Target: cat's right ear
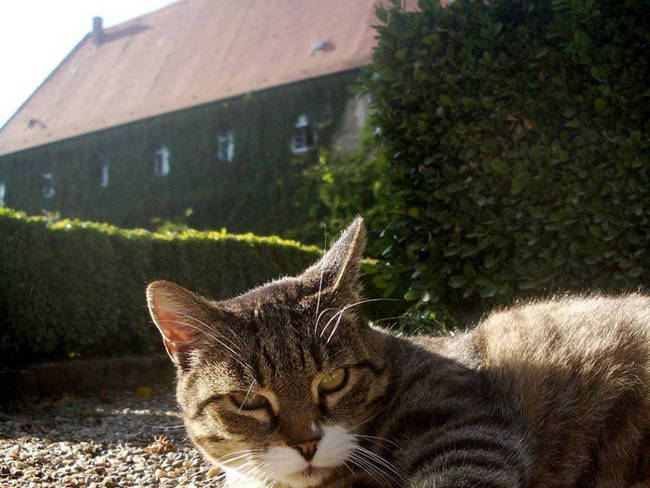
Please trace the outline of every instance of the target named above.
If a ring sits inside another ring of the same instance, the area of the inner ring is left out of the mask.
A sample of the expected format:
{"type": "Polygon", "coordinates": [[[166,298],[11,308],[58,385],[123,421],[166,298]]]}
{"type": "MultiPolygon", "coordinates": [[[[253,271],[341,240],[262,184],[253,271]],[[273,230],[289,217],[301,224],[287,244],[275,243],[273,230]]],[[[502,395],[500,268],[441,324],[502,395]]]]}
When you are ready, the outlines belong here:
{"type": "Polygon", "coordinates": [[[338,239],[318,262],[313,265],[302,274],[301,278],[314,289],[324,293],[329,292],[334,292],[344,296],[355,293],[358,287],[358,280],[365,244],[366,231],[362,217],[357,217],[342,233],[338,239]]]}
{"type": "Polygon", "coordinates": [[[211,314],[208,302],[203,298],[176,284],[165,281],[155,281],[148,286],[146,292],[147,302],[150,314],[161,335],[168,354],[175,364],[181,365],[181,355],[199,347],[202,340],[209,333],[209,326],[211,314]]]}

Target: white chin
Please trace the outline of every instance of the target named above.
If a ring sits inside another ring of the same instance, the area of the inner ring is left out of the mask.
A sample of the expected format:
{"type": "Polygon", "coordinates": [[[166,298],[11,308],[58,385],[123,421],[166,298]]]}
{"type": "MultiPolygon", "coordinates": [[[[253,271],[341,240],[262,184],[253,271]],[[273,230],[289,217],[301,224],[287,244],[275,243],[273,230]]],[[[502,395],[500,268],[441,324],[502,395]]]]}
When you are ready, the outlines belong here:
{"type": "Polygon", "coordinates": [[[322,468],[317,471],[308,476],[307,476],[302,473],[298,473],[291,475],[285,477],[281,482],[293,488],[305,488],[318,487],[329,475],[331,470],[322,468]]]}
{"type": "Polygon", "coordinates": [[[312,488],[320,486],[331,478],[336,468],[342,466],[357,446],[356,439],[346,428],[340,425],[324,425],[323,430],[323,436],[319,443],[315,454],[311,462],[307,462],[299,453],[297,449],[285,446],[274,446],[267,450],[260,458],[261,464],[265,466],[263,474],[269,479],[291,488],[312,488]]]}

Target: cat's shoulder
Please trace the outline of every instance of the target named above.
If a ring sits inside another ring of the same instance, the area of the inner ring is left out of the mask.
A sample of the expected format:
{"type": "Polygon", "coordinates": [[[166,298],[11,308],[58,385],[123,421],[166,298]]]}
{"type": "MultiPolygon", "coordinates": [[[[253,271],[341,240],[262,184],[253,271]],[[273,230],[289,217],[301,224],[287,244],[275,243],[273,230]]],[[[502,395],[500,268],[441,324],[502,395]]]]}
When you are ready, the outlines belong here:
{"type": "Polygon", "coordinates": [[[521,360],[526,359],[544,361],[552,357],[562,361],[562,355],[589,357],[601,351],[614,351],[636,345],[645,350],[637,353],[645,358],[650,341],[650,297],[642,294],[626,294],[616,296],[594,295],[567,295],[551,299],[524,303],[492,313],[477,326],[474,335],[474,343],[480,355],[488,361],[497,357],[521,360]]]}
{"type": "Polygon", "coordinates": [[[650,324],[650,296],[638,293],[612,296],[595,294],[591,295],[565,295],[554,297],[550,299],[521,302],[509,307],[494,311],[481,321],[476,329],[485,333],[499,331],[503,333],[511,329],[522,330],[527,333],[537,330],[561,328],[569,331],[584,329],[612,329],[612,327],[624,327],[632,323],[644,325],[650,324]]]}

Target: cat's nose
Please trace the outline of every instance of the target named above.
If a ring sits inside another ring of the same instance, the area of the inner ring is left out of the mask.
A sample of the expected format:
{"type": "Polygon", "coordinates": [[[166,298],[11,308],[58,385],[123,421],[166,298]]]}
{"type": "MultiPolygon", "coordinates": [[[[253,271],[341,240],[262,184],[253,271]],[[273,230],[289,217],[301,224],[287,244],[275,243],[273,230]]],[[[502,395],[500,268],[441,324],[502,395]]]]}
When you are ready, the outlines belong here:
{"type": "Polygon", "coordinates": [[[310,440],[299,443],[292,446],[297,449],[305,459],[307,461],[311,461],[316,453],[319,439],[314,440],[310,440]]]}

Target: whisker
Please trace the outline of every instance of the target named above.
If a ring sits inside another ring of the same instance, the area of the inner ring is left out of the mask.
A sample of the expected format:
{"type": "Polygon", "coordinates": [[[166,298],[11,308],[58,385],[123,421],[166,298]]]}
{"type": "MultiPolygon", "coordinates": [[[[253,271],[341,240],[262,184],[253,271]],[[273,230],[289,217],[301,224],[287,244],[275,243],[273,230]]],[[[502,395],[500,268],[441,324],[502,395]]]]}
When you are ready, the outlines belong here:
{"type": "MultiPolygon", "coordinates": [[[[238,467],[237,474],[246,479],[250,478],[251,474],[259,474],[261,468],[265,466],[265,463],[263,463],[258,460],[253,459],[241,465],[243,466],[238,467]]],[[[269,477],[265,474],[261,474],[265,481],[269,477]]]]}
{"type": "MultiPolygon", "coordinates": [[[[248,369],[253,372],[255,370],[249,364],[242,360],[241,355],[237,352],[224,343],[217,337],[192,324],[186,322],[178,321],[174,321],[174,323],[195,329],[197,330],[210,339],[224,347],[230,354],[230,358],[231,357],[243,367],[248,369]]],[[[197,341],[195,339],[185,341],[177,341],[177,344],[191,344],[197,341]]]]}
{"type": "MultiPolygon", "coordinates": [[[[241,359],[240,353],[236,351],[222,340],[216,335],[217,331],[212,327],[200,320],[185,313],[176,311],[175,310],[165,309],[166,310],[185,317],[198,323],[205,328],[199,327],[194,324],[177,320],[173,323],[189,327],[200,332],[209,338],[222,346],[232,354],[235,360],[236,360],[244,367],[252,371],[255,371],[252,367],[241,359]]],[[[228,341],[233,347],[238,347],[225,337],[221,336],[223,339],[228,341]]],[[[194,341],[186,341],[188,344],[194,341]]]]}
{"type": "Polygon", "coordinates": [[[385,331],[392,334],[398,326],[398,323],[396,322],[393,323],[385,327],[384,328],[385,331]]]}
{"type": "Polygon", "coordinates": [[[252,388],[256,382],[256,381],[257,380],[253,379],[241,404],[238,410],[238,412],[241,412],[241,408],[242,410],[244,404],[248,398],[252,389],[252,388]]]}
{"type": "Polygon", "coordinates": [[[386,317],[372,320],[373,323],[386,321],[393,320],[406,320],[410,317],[402,316],[393,316],[391,317],[386,317]]]}
{"type": "Polygon", "coordinates": [[[342,312],[341,314],[340,312],[339,317],[328,338],[326,341],[326,344],[329,344],[330,341],[334,335],[338,327],[343,316],[342,312]]]}
{"type": "Polygon", "coordinates": [[[382,301],[402,301],[398,299],[384,298],[377,298],[375,299],[366,299],[350,304],[348,304],[343,307],[336,313],[332,316],[323,328],[320,333],[320,337],[322,337],[327,329],[334,319],[338,316],[340,322],[340,317],[343,313],[352,308],[366,303],[370,303],[382,301]]]}
{"type": "Polygon", "coordinates": [[[201,475],[207,473],[211,468],[212,470],[212,466],[208,466],[198,470],[196,473],[188,474],[185,475],[178,479],[179,483],[184,483],[185,481],[189,481],[201,475]]]}
{"type": "Polygon", "coordinates": [[[335,310],[337,309],[333,307],[329,307],[322,310],[320,314],[318,316],[315,325],[314,330],[315,334],[317,331],[319,322],[323,314],[324,314],[329,311],[335,310]]]}
{"type": "Polygon", "coordinates": [[[353,434],[355,437],[364,439],[368,439],[372,441],[378,441],[391,444],[396,447],[399,448],[399,444],[394,441],[380,437],[367,435],[357,434],[353,434]]]}
{"type": "Polygon", "coordinates": [[[363,421],[358,424],[354,425],[350,430],[354,431],[355,430],[359,427],[373,420],[374,419],[384,411],[386,407],[380,409],[376,414],[363,421]]]}
{"type": "Polygon", "coordinates": [[[367,457],[374,460],[375,462],[384,467],[395,475],[398,479],[403,479],[403,477],[399,471],[389,462],[381,456],[363,447],[359,446],[357,448],[358,453],[367,457]]]}
{"type": "MultiPolygon", "coordinates": [[[[317,302],[315,316],[317,320],[316,321],[316,325],[318,321],[319,312],[321,297],[322,287],[324,272],[324,263],[322,259],[321,258],[320,267],[320,273],[319,286],[317,298],[317,302]]],[[[326,243],[327,239],[326,228],[325,231],[325,246],[324,246],[326,249],[327,241],[326,243]]]]}
{"type": "MultiPolygon", "coordinates": [[[[193,320],[198,323],[204,326],[206,328],[202,330],[206,335],[210,332],[215,333],[210,337],[215,338],[217,333],[218,335],[218,330],[215,328],[198,319],[197,318],[183,312],[167,310],[193,320]]],[[[222,336],[223,339],[228,341],[233,347],[237,347],[232,341],[222,336]]],[[[197,329],[200,330],[202,329],[197,329]]]]}
{"type": "Polygon", "coordinates": [[[261,451],[258,449],[241,449],[243,450],[238,450],[230,452],[216,459],[216,462],[222,464],[226,464],[246,457],[257,453],[261,451]]]}
{"type": "Polygon", "coordinates": [[[384,486],[387,482],[387,481],[381,470],[379,470],[372,464],[368,461],[358,457],[353,454],[348,459],[352,464],[360,468],[362,471],[370,476],[382,486],[384,486]]]}

